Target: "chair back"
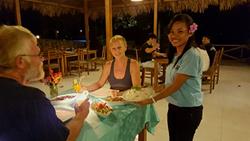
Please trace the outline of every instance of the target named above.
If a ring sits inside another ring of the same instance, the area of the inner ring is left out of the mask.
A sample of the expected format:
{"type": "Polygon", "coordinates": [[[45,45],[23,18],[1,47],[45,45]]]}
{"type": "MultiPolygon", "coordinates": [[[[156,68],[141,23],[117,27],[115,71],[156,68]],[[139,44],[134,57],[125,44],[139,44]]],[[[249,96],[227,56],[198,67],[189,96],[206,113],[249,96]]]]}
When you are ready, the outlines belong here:
{"type": "Polygon", "coordinates": [[[222,58],[224,51],[224,47],[223,47],[219,50],[220,52],[219,53],[218,62],[217,62],[219,66],[221,64],[222,58]]]}
{"type": "Polygon", "coordinates": [[[106,50],[106,46],[103,46],[102,49],[102,54],[101,58],[106,59],[106,55],[107,51],[106,50]]]}
{"type": "Polygon", "coordinates": [[[218,63],[220,54],[220,50],[216,51],[212,64],[207,71],[203,72],[205,73],[208,72],[215,71],[216,67],[218,63]]]}
{"type": "Polygon", "coordinates": [[[45,63],[47,64],[44,64],[45,69],[51,68],[52,69],[58,69],[58,71],[61,71],[62,68],[60,68],[64,66],[61,66],[62,61],[61,63],[63,56],[62,58],[62,53],[59,51],[55,49],[51,49],[49,50],[48,50],[44,52],[43,53],[43,54],[45,58],[45,63]]]}
{"type": "Polygon", "coordinates": [[[202,77],[204,79],[208,79],[209,81],[210,86],[209,90],[211,94],[212,90],[213,88],[214,90],[215,82],[215,78],[216,70],[219,59],[220,54],[220,50],[216,51],[212,65],[210,66],[208,70],[203,72],[202,77]]]}
{"type": "Polygon", "coordinates": [[[85,59],[84,56],[84,51],[86,50],[79,48],[77,50],[78,59],[76,60],[81,61],[83,61],[85,59]]]}
{"type": "Polygon", "coordinates": [[[219,79],[220,67],[221,63],[224,50],[224,47],[222,47],[219,51],[219,55],[218,60],[216,66],[216,70],[215,74],[216,80],[216,84],[218,84],[219,79]]]}

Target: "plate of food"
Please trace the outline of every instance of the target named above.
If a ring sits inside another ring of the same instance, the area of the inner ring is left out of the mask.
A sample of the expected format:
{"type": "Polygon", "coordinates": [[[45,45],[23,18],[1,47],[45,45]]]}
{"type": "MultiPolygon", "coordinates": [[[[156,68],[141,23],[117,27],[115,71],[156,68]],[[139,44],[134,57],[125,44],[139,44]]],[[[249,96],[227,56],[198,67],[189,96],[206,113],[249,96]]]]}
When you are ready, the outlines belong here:
{"type": "Polygon", "coordinates": [[[62,104],[69,105],[75,102],[75,101],[77,94],[75,93],[71,94],[60,95],[56,97],[51,99],[52,106],[53,105],[57,105],[62,104]]]}
{"type": "Polygon", "coordinates": [[[102,101],[95,101],[97,102],[93,102],[91,105],[91,109],[98,115],[102,117],[106,117],[110,115],[111,114],[113,110],[111,106],[109,106],[106,102],[102,101]]]}
{"type": "Polygon", "coordinates": [[[124,105],[125,103],[125,101],[122,96],[108,96],[102,99],[105,100],[108,104],[112,106],[113,105],[124,105]]]}
{"type": "Polygon", "coordinates": [[[139,101],[149,98],[153,95],[154,95],[154,90],[150,87],[146,87],[148,88],[132,88],[124,92],[122,96],[124,100],[131,102],[139,101]]]}

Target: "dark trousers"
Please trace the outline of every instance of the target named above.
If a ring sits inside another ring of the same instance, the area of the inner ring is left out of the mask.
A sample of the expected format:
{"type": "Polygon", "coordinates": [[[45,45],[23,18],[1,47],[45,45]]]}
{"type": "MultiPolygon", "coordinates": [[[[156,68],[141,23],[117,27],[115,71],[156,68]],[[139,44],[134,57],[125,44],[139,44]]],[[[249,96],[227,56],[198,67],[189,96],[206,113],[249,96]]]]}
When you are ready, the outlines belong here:
{"type": "Polygon", "coordinates": [[[203,106],[193,107],[178,107],[174,105],[170,104],[169,103],[168,116],[167,114],[168,120],[169,139],[169,141],[192,141],[196,130],[198,127],[202,118],[202,114],[203,106]]]}

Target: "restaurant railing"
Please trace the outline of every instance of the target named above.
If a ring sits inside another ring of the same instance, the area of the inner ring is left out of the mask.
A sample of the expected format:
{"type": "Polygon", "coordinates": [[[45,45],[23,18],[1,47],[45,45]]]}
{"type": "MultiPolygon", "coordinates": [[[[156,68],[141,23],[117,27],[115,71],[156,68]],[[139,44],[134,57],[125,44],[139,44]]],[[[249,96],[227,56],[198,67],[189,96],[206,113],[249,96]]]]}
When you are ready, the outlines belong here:
{"type": "Polygon", "coordinates": [[[241,62],[245,62],[250,63],[250,45],[244,44],[234,44],[236,45],[228,44],[215,44],[215,47],[218,48],[224,47],[224,51],[223,56],[225,58],[233,59],[241,62]]]}
{"type": "Polygon", "coordinates": [[[45,39],[39,39],[38,41],[38,45],[41,49],[43,51],[47,51],[52,49],[55,50],[55,49],[58,50],[69,50],[71,51],[78,48],[84,48],[84,46],[79,42],[78,42],[71,40],[61,40],[45,39]]]}

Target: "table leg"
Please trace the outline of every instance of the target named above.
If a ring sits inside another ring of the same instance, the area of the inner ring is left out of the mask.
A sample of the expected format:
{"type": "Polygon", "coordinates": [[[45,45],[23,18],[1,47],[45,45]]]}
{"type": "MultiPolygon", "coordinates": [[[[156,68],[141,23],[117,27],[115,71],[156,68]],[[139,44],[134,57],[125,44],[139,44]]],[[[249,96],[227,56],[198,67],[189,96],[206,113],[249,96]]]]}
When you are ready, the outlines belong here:
{"type": "Polygon", "coordinates": [[[143,87],[144,86],[145,74],[145,68],[141,68],[143,69],[140,71],[142,71],[141,78],[141,86],[143,87]]]}
{"type": "Polygon", "coordinates": [[[61,71],[63,76],[65,76],[65,70],[64,61],[63,57],[59,60],[61,60],[61,71]]]}
{"type": "Polygon", "coordinates": [[[65,54],[63,61],[64,59],[63,63],[64,61],[64,72],[66,76],[68,72],[68,70],[67,66],[68,68],[67,63],[67,56],[65,54]]]}
{"type": "Polygon", "coordinates": [[[158,68],[158,64],[155,60],[154,62],[154,80],[153,87],[159,86],[158,85],[158,71],[159,73],[158,68]]]}
{"type": "Polygon", "coordinates": [[[138,141],[147,141],[147,130],[145,126],[139,134],[139,136],[138,141]]]}

